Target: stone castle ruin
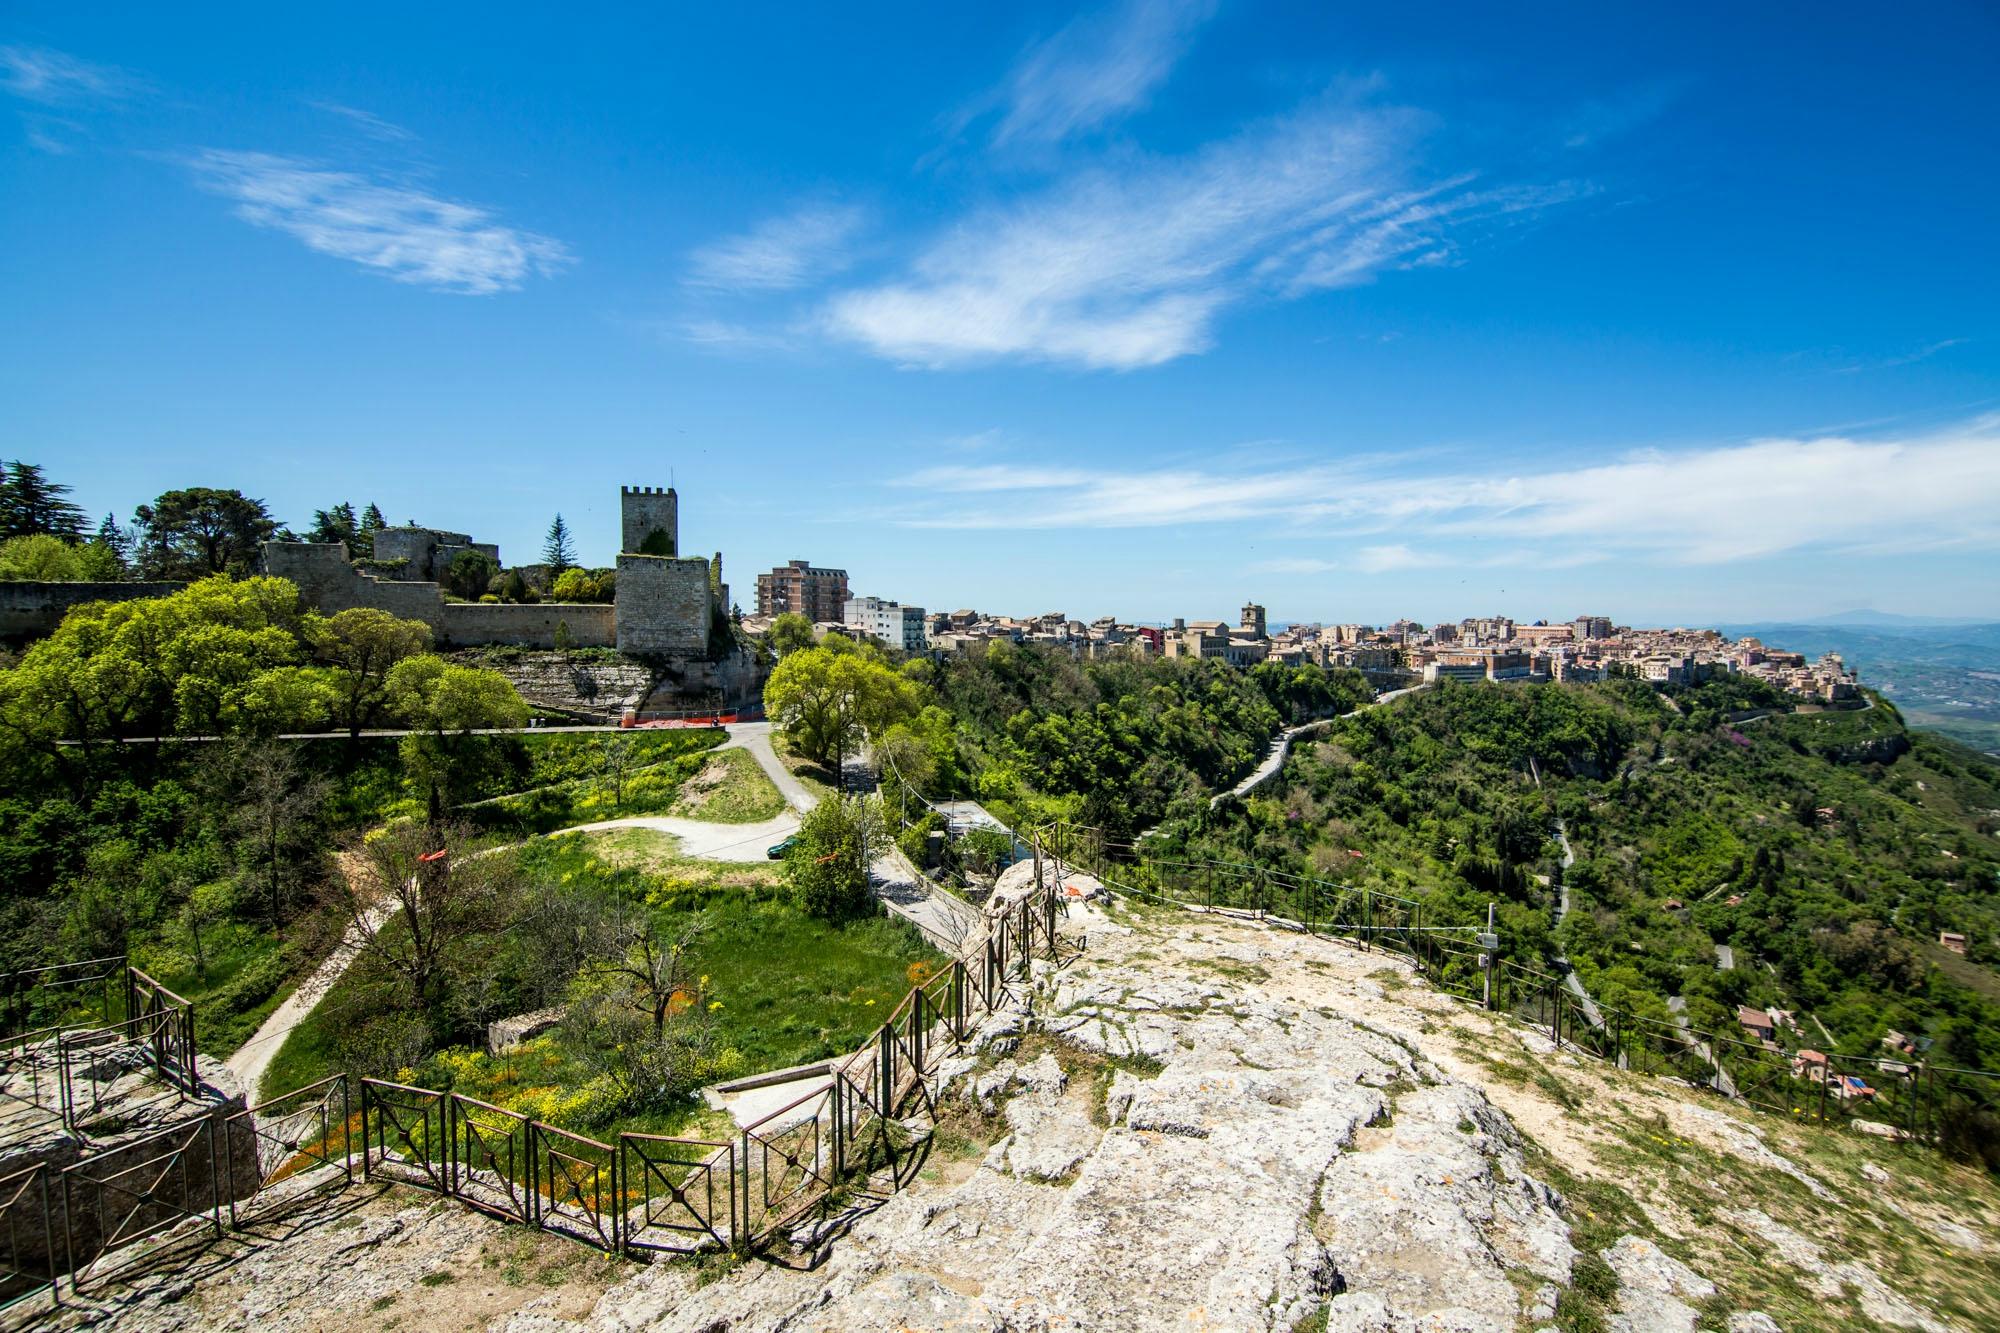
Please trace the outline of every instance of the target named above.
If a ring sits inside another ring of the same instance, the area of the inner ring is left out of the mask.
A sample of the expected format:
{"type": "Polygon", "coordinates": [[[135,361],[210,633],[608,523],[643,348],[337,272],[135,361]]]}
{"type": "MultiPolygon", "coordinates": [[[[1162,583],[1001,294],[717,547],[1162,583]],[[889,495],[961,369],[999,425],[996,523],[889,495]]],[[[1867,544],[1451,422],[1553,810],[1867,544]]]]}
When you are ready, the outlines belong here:
{"type": "Polygon", "coordinates": [[[730,703],[754,697],[758,684],[755,660],[728,637],[728,591],[708,559],[680,557],[677,494],[672,487],[625,486],[621,488],[621,525],[614,600],[611,604],[569,603],[494,604],[449,600],[439,583],[459,553],[476,550],[499,564],[498,546],[474,542],[468,534],[411,526],[378,531],[375,560],[357,566],[342,543],[267,542],[263,547],[263,572],[295,582],[306,602],[328,615],[352,607],[371,607],[427,624],[440,648],[504,646],[532,649],[609,648],[649,664],[652,684],[629,701],[635,708],[666,707],[696,699],[730,703]]]}
{"type": "Polygon", "coordinates": [[[449,600],[439,585],[455,557],[474,550],[500,564],[498,547],[463,534],[413,526],[381,529],[376,538],[376,557],[367,568],[353,564],[343,543],[267,542],[263,549],[264,572],[293,581],[309,604],[328,614],[353,607],[370,607],[427,623],[441,647],[507,645],[530,648],[579,647],[613,648],[635,656],[708,657],[721,610],[727,607],[727,588],[715,586],[708,559],[678,557],[678,498],[673,488],[621,487],[621,541],[614,603],[491,604],[449,600]],[[404,577],[392,578],[379,571],[387,565],[404,577]]]}

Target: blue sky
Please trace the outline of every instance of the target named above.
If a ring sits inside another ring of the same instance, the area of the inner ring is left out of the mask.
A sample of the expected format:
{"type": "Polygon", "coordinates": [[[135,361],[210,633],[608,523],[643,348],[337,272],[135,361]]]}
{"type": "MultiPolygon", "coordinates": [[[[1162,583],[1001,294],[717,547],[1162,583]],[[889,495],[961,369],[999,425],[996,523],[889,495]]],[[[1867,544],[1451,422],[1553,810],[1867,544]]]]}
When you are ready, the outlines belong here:
{"type": "Polygon", "coordinates": [[[1106,6],[650,7],[557,17],[545,6],[84,6],[16,0],[0,28],[0,452],[41,461],[96,514],[190,483],[242,487],[294,525],[343,497],[490,540],[526,560],[560,509],[594,561],[612,555],[619,483],[677,484],[688,548],[723,551],[733,585],[788,557],[847,567],[858,590],[929,606],[1146,618],[1225,616],[1253,596],[1283,620],[1608,613],[1639,622],[1740,620],[1872,606],[1918,614],[2000,614],[2000,127],[1990,77],[2000,23],[1977,7],[1350,7],[1139,0],[1106,6]]]}

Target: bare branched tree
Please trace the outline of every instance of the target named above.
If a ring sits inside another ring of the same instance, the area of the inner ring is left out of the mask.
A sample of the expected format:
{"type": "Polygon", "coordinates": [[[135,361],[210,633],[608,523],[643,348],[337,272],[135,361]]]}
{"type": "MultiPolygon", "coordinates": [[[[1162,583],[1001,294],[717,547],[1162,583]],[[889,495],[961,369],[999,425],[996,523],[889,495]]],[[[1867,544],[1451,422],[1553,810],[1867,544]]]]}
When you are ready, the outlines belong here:
{"type": "Polygon", "coordinates": [[[245,878],[262,899],[271,926],[279,926],[302,892],[320,878],[325,859],[321,822],[329,791],[327,781],[307,768],[300,758],[298,743],[275,740],[238,741],[216,748],[208,757],[202,779],[205,788],[222,799],[245,878]]]}
{"type": "Polygon", "coordinates": [[[334,888],[335,905],[354,927],[363,952],[405,983],[415,1004],[434,1010],[443,1004],[450,974],[470,942],[504,933],[515,925],[525,901],[523,877],[511,848],[469,852],[473,831],[466,826],[406,823],[393,825],[362,847],[334,888]]]}
{"type": "Polygon", "coordinates": [[[698,920],[689,920],[674,932],[665,931],[649,913],[619,925],[617,939],[622,948],[621,959],[596,965],[599,972],[628,979],[633,986],[633,1006],[651,1018],[655,1041],[662,1040],[677,996],[690,1006],[698,1002],[698,987],[690,984],[692,949],[706,927],[698,920]]]}
{"type": "Polygon", "coordinates": [[[626,731],[604,735],[599,741],[595,754],[600,782],[611,791],[615,808],[622,808],[624,786],[628,777],[637,764],[637,753],[634,736],[626,731]]]}

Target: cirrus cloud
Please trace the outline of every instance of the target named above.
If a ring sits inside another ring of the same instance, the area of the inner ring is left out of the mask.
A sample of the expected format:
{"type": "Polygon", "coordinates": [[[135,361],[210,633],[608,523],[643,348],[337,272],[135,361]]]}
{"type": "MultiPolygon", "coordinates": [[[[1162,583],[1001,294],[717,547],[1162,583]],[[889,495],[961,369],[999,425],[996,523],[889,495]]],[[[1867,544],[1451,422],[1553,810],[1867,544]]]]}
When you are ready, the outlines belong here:
{"type": "Polygon", "coordinates": [[[458,294],[483,295],[518,289],[530,277],[551,275],[572,260],[560,241],[499,223],[486,208],[442,198],[405,184],[390,183],[276,154],[209,149],[194,156],[188,163],[201,187],[236,202],[236,214],[251,224],[288,233],[315,251],[361,265],[400,282],[458,294]]]}
{"type": "Polygon", "coordinates": [[[1260,532],[1328,543],[1326,555],[1287,557],[1282,572],[1311,572],[1319,559],[1376,573],[1451,560],[1486,561],[1518,554],[1564,563],[1631,558],[1676,565],[1714,565],[1811,550],[1837,553],[2000,548],[2000,414],[1905,439],[1834,436],[1765,439],[1670,451],[1648,450],[1567,466],[1416,474],[1378,461],[1239,471],[1184,467],[1124,471],[993,464],[929,469],[900,482],[921,496],[894,516],[906,525],[940,528],[1072,528],[1089,530],[1255,521],[1260,532]]]}

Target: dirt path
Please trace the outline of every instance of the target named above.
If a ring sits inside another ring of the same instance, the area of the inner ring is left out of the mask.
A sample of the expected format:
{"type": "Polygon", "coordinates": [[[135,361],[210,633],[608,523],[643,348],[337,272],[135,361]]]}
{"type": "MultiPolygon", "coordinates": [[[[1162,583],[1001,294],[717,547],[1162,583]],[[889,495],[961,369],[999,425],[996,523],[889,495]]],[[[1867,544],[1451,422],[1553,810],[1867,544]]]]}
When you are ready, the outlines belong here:
{"type": "MultiPolygon", "coordinates": [[[[258,1101],[260,1083],[268,1067],[288,1036],[312,1011],[359,954],[368,934],[379,929],[396,907],[392,898],[370,909],[365,923],[350,923],[338,945],[321,964],[224,1063],[240,1082],[249,1105],[258,1101]]],[[[338,854],[339,874],[352,875],[357,869],[354,852],[338,854]]]]}

